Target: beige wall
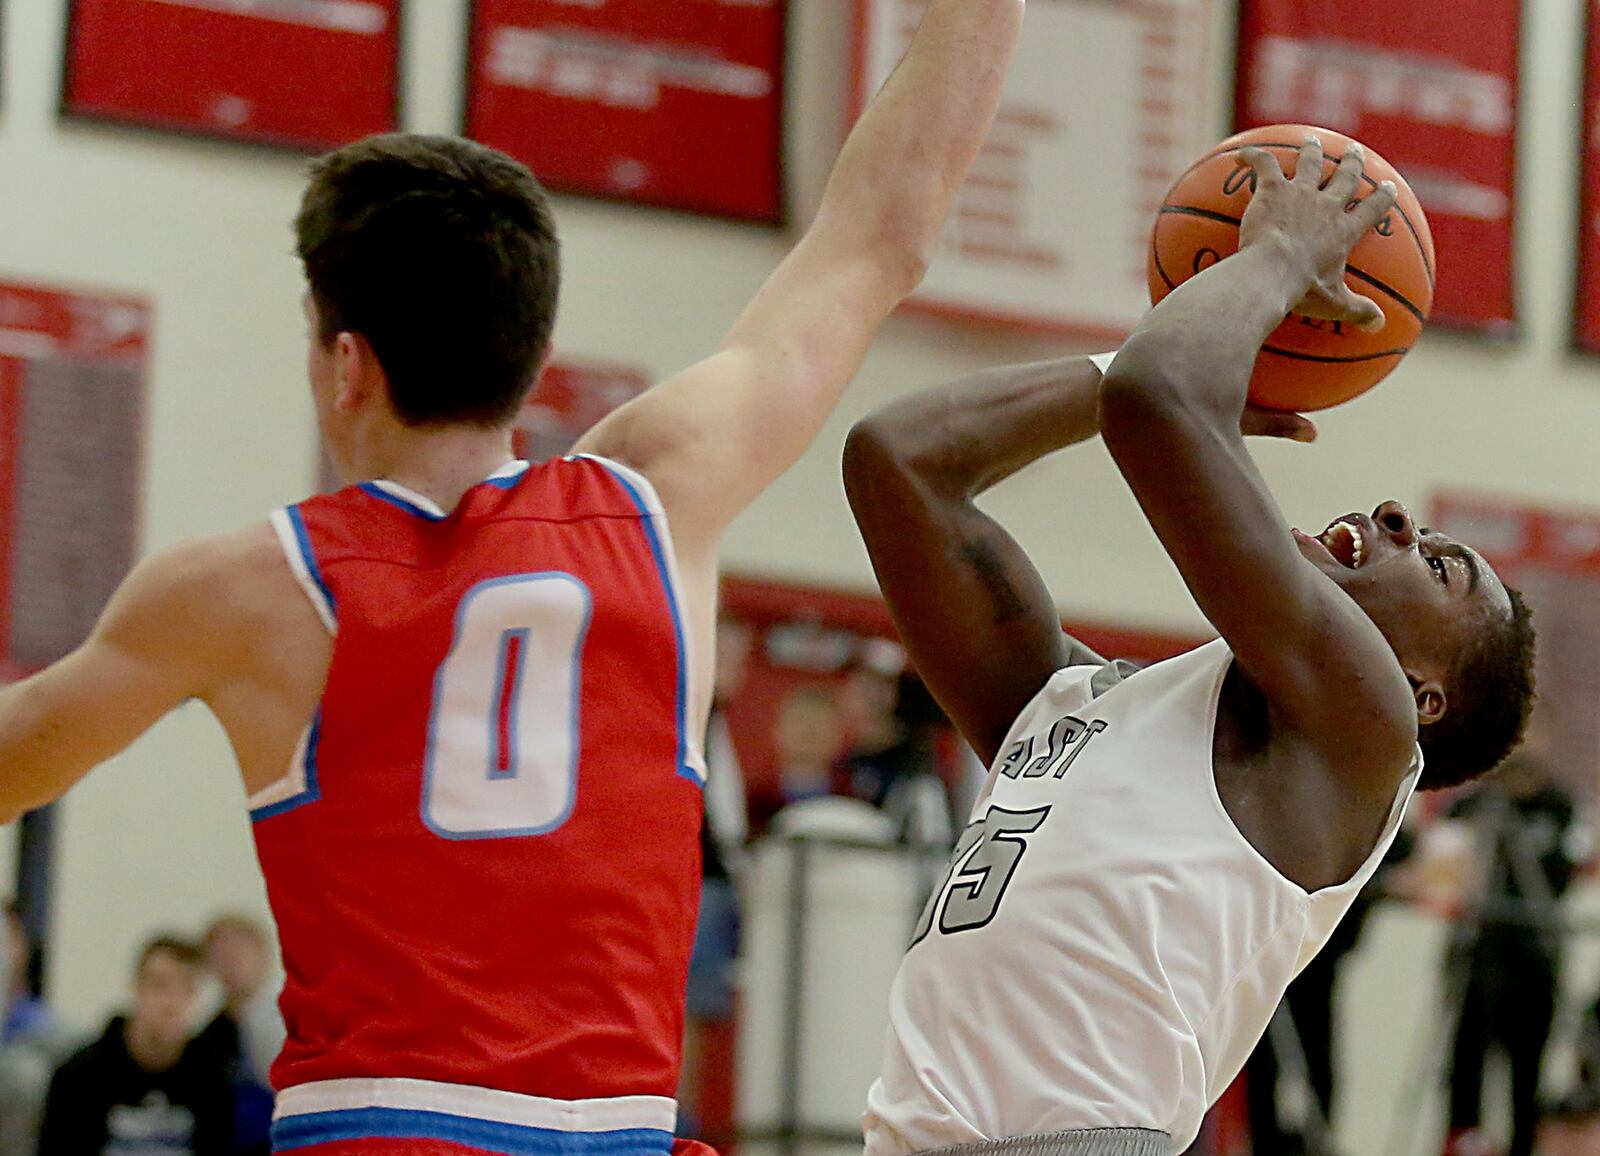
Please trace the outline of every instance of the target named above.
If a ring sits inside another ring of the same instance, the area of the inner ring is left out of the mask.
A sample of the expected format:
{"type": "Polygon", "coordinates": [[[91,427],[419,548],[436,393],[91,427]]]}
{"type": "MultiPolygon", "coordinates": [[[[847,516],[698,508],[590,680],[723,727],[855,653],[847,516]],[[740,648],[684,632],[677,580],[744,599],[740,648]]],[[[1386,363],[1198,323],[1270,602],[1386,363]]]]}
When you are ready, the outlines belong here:
{"type": "MultiPolygon", "coordinates": [[[[303,494],[312,483],[313,428],[303,391],[300,285],[288,234],[303,162],[280,154],[56,122],[63,0],[14,0],[4,5],[4,103],[0,110],[0,274],[147,292],[157,304],[144,521],[147,547],[236,525],[303,494]]],[[[1566,353],[1575,167],[1578,0],[1530,2],[1519,194],[1524,339],[1504,349],[1446,334],[1431,335],[1395,379],[1369,399],[1327,416],[1319,448],[1264,446],[1260,458],[1292,521],[1309,525],[1396,494],[1419,503],[1438,486],[1470,486],[1560,503],[1600,503],[1592,442],[1600,426],[1600,369],[1566,353]]],[[[87,1026],[117,1001],[136,942],[156,925],[192,928],[217,907],[264,905],[228,748],[204,711],[185,709],[73,793],[64,806],[53,991],[67,1015],[87,1026]]],[[[557,342],[567,352],[636,361],[661,374],[702,356],[785,249],[786,238],[763,230],[566,200],[559,205],[571,276],[557,342]]],[[[907,317],[891,324],[849,398],[812,453],[733,528],[725,551],[730,568],[858,588],[871,581],[837,483],[839,446],[851,421],[882,400],[981,366],[1073,348],[907,317]]],[[[1190,629],[1203,626],[1099,448],[1091,446],[1027,472],[994,495],[994,506],[1033,548],[1065,611],[1085,618],[1190,629]]],[[[793,176],[809,204],[842,124],[845,0],[797,0],[793,176]]],[[[455,127],[463,0],[416,0],[408,5],[409,128],[439,130],[455,127]]],[[[1363,1023],[1396,1022],[1387,1001],[1419,997],[1371,982],[1362,986],[1363,1023]]],[[[1358,1048],[1364,1070],[1393,1070],[1395,1045],[1358,1048]]],[[[1419,975],[1423,936],[1386,936],[1419,975]]]]}

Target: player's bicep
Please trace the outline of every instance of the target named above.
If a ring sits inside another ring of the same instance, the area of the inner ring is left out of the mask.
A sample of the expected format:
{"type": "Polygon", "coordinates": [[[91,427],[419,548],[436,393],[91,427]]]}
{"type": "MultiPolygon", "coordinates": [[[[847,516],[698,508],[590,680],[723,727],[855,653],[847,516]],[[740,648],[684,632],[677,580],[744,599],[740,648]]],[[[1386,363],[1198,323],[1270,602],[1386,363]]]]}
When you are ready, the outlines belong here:
{"type": "Polygon", "coordinates": [[[1075,662],[1099,661],[1098,657],[1063,633],[1056,608],[1041,577],[1015,539],[965,497],[937,495],[915,472],[899,469],[888,449],[857,428],[846,448],[846,489],[882,591],[914,665],[936,699],[986,765],[991,762],[1018,715],[1056,671],[1075,662]]]}

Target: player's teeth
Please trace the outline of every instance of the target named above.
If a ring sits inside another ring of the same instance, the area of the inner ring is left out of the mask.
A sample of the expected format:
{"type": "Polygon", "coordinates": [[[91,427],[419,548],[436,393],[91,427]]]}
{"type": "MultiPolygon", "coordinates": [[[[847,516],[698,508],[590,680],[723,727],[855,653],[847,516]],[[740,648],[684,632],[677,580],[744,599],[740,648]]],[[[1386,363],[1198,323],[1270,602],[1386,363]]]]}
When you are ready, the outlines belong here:
{"type": "Polygon", "coordinates": [[[1345,531],[1351,540],[1353,549],[1352,560],[1352,568],[1357,568],[1361,565],[1364,555],[1364,541],[1359,529],[1355,526],[1347,522],[1340,522],[1337,527],[1345,531]]]}

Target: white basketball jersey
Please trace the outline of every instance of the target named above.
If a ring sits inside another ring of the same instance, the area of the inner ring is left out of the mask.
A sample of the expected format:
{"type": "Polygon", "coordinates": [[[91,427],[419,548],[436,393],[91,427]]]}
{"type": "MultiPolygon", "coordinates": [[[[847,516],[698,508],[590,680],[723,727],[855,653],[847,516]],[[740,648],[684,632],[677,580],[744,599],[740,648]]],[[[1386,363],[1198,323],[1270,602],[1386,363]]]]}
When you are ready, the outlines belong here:
{"type": "Polygon", "coordinates": [[[1277,872],[1234,826],[1217,792],[1211,761],[1219,692],[1233,656],[1220,640],[1121,680],[1109,668],[1073,667],[1056,673],[1013,725],[944,878],[927,905],[893,987],[883,1073],[870,1091],[865,1121],[868,1156],[888,1156],[963,1143],[1095,1127],[1147,1128],[1167,1132],[1180,1152],[1195,1138],[1206,1110],[1232,1080],[1263,1033],[1288,984],[1321,948],[1393,841],[1420,771],[1420,755],[1399,790],[1381,839],[1360,871],[1345,884],[1309,894],[1277,872]]]}

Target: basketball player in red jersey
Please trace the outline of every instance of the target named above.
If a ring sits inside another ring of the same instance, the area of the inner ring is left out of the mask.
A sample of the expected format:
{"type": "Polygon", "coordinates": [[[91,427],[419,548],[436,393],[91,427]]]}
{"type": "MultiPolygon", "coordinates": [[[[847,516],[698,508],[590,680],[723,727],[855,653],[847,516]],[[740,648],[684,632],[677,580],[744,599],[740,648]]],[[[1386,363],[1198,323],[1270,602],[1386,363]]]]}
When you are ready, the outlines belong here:
{"type": "Polygon", "coordinates": [[[1022,25],[1023,0],[932,0],[906,58],[850,135],[810,230],[752,301],[715,354],[629,403],[584,437],[574,457],[534,466],[512,460],[511,423],[546,353],[558,291],[558,254],[550,208],[530,173],[507,158],[462,140],[394,135],[356,143],[318,162],[296,226],[309,289],[309,376],[325,444],[350,488],[279,511],[268,524],[163,550],[136,568],[82,649],[0,697],[0,820],[53,799],[183,701],[202,699],[221,721],[239,758],[285,958],[287,1044],[275,1067],[278,1152],[666,1153],[671,1148],[686,975],[698,897],[703,728],[709,706],[719,540],[727,525],[808,447],[854,374],[880,324],[921,279],[957,192],[987,133],[1022,25]]]}
{"type": "Polygon", "coordinates": [[[1186,1148],[1261,1036],[1292,977],[1319,951],[1394,837],[1413,789],[1453,785],[1492,769],[1518,740],[1531,702],[1533,633],[1526,608],[1473,550],[1416,524],[1397,501],[1342,518],[1316,538],[1290,530],[1251,459],[1240,431],[1308,439],[1315,431],[1302,417],[1246,409],[1247,386],[1262,343],[1290,310],[1365,325],[1378,307],[1345,287],[1346,256],[1392,205],[1392,186],[1351,209],[1363,162],[1353,148],[1323,189],[1321,145],[1310,141],[1290,182],[1270,154],[1248,151],[1259,186],[1241,225],[1241,251],[1187,281],[1146,317],[1116,356],[1012,368],[896,404],[856,427],[846,448],[845,483],[881,584],[919,673],[992,771],[946,875],[924,912],[893,988],[884,1071],[868,1097],[867,1156],[937,1151],[943,1156],[1168,1156],[1186,1148]],[[974,503],[977,495],[1046,454],[1100,436],[1219,640],[1136,673],[1119,670],[1062,633],[1053,600],[1020,546],[974,503]]]}

